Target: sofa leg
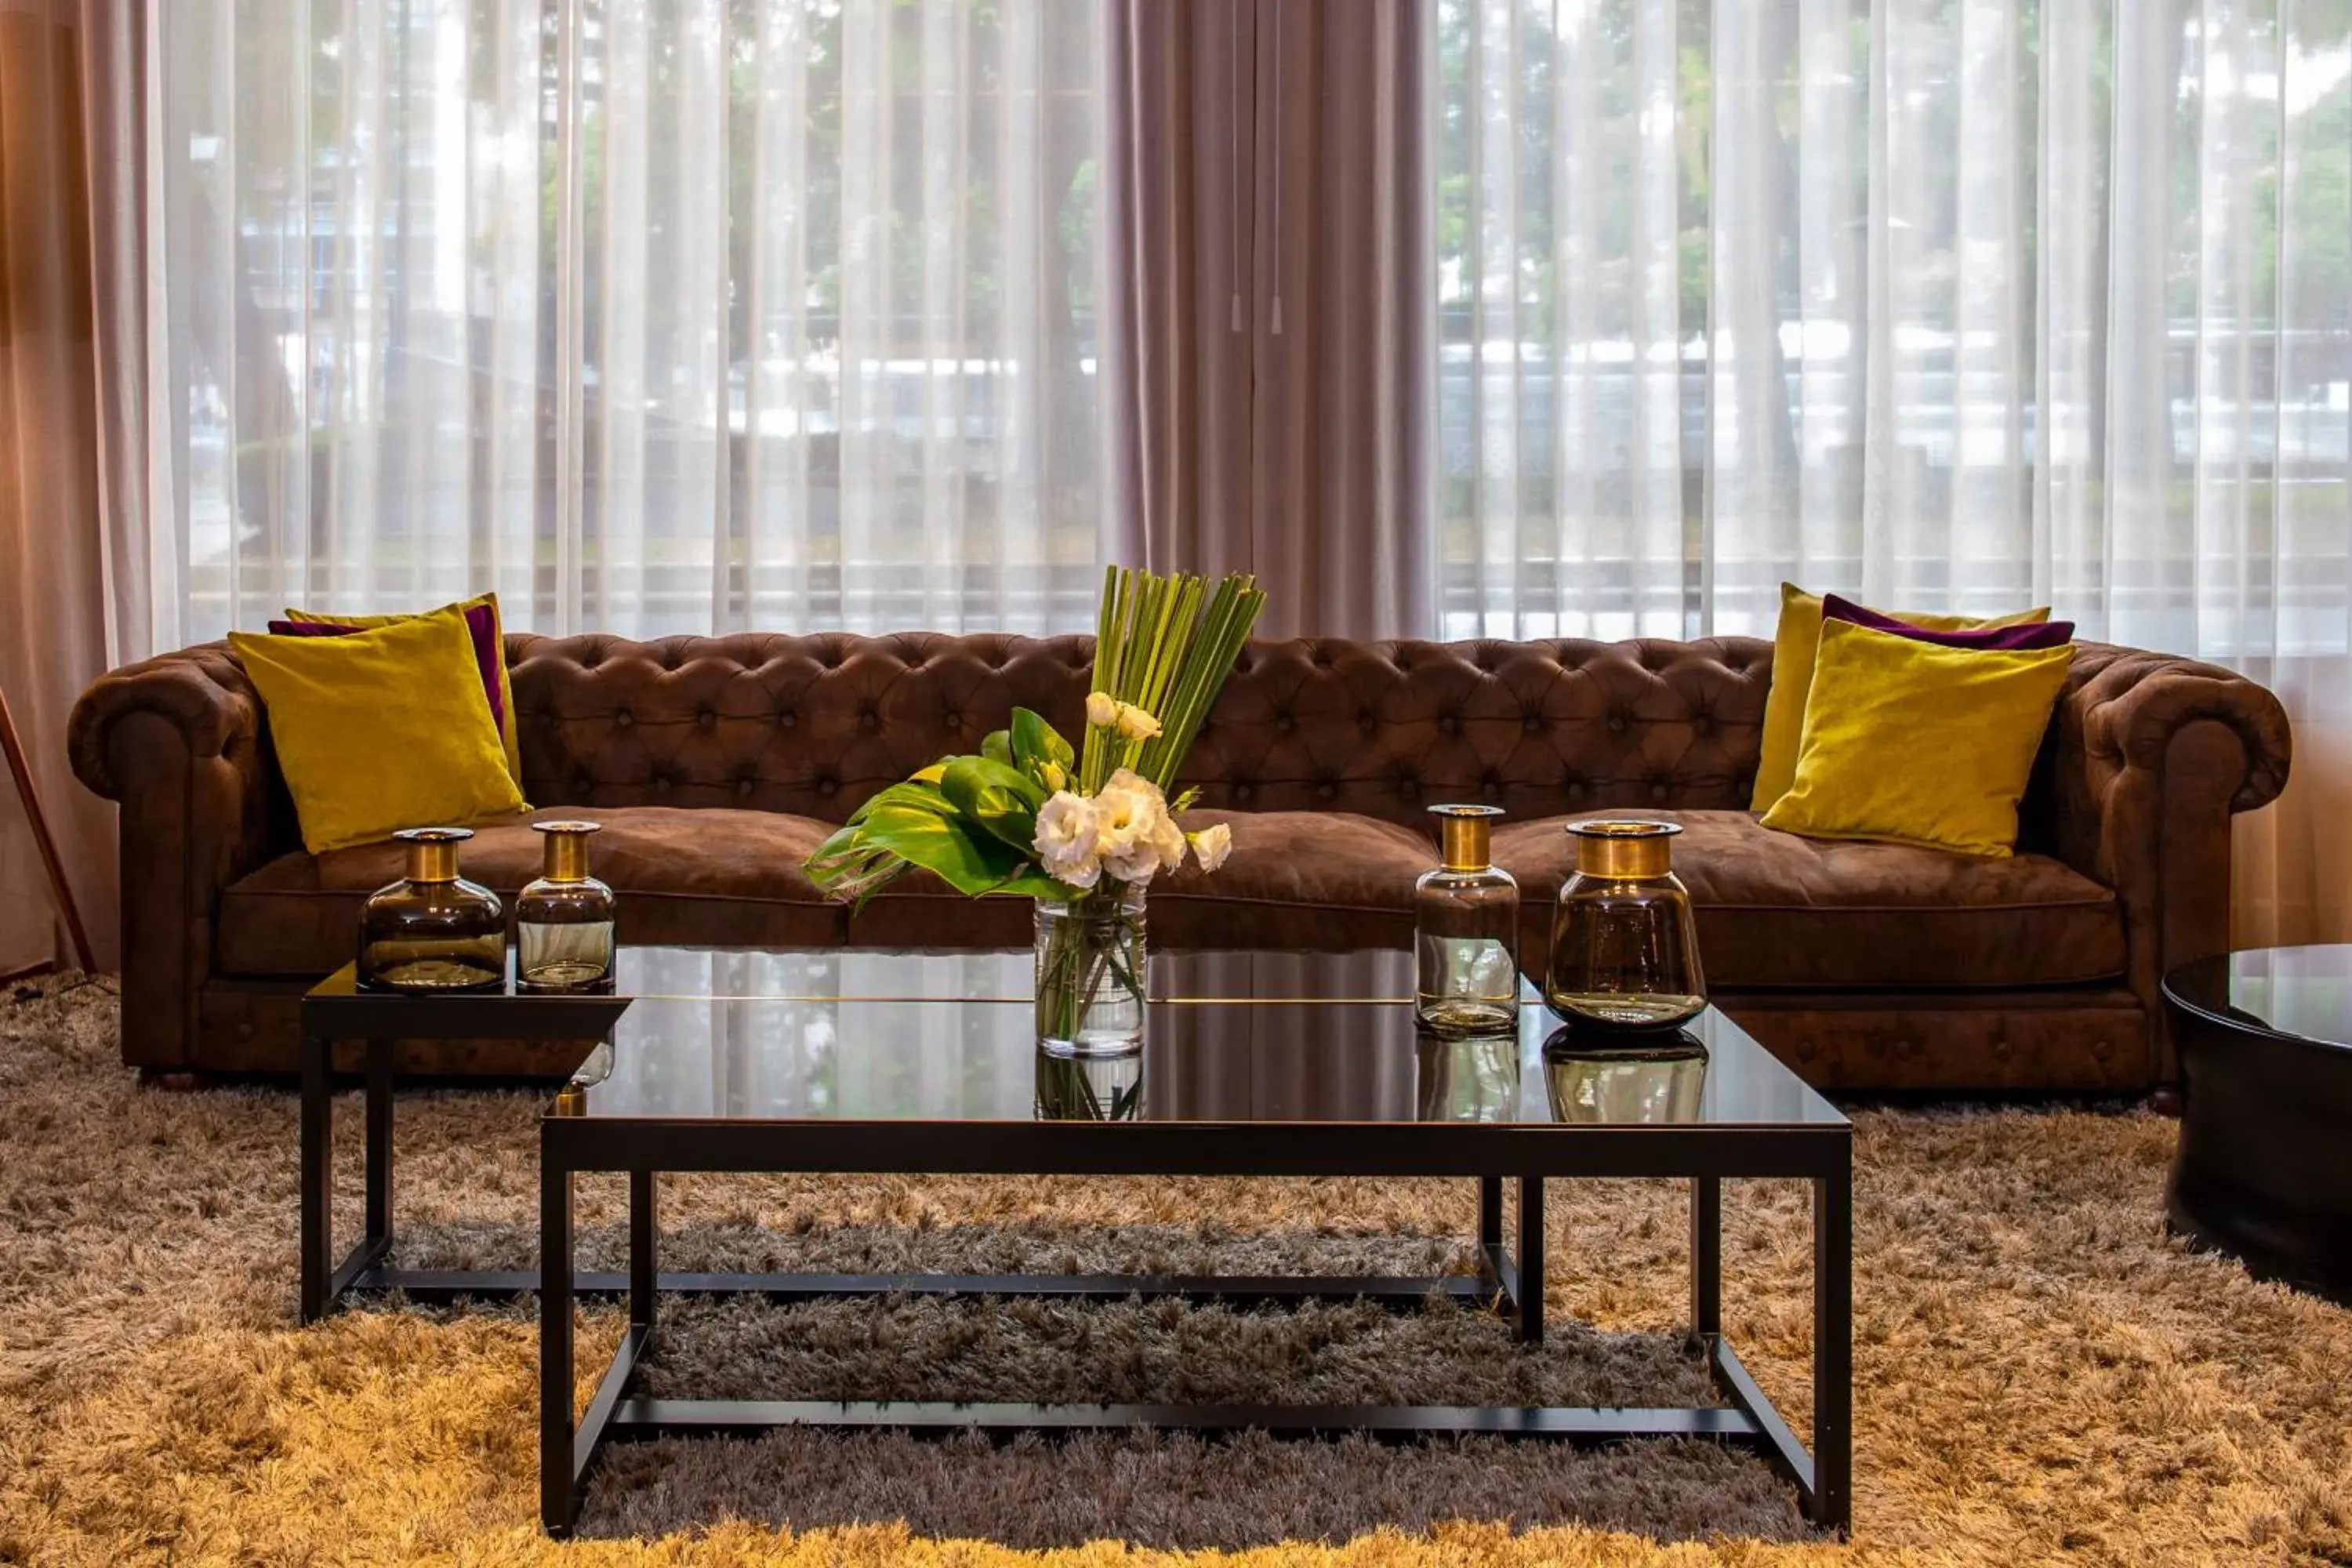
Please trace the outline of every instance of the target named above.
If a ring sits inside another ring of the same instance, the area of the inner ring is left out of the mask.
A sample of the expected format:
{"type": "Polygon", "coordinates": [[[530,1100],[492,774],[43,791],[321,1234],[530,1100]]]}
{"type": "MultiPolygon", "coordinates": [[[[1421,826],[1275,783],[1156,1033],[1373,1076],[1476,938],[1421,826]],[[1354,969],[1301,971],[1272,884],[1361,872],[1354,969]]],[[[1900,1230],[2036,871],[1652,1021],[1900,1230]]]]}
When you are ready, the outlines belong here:
{"type": "Polygon", "coordinates": [[[2163,1085],[2152,1090],[2147,1102],[2150,1110],[2159,1115],[2177,1120],[2183,1114],[2183,1100],[2180,1089],[2176,1085],[2163,1085]]]}

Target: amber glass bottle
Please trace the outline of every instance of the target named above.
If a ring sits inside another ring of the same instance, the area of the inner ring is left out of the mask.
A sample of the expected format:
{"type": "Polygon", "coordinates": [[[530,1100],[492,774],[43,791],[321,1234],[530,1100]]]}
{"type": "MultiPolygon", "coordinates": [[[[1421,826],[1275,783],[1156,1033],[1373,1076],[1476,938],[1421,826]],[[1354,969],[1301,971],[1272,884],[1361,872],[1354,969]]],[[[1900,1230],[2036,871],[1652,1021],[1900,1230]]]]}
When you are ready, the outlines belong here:
{"type": "Polygon", "coordinates": [[[1578,867],[1559,893],[1545,992],[1549,1006],[1568,1020],[1605,1028],[1662,1028],[1680,1025],[1705,1009],[1706,996],[1691,898],[1671,868],[1671,842],[1682,828],[1670,821],[1596,818],[1568,825],[1566,830],[1577,841],[1578,867]]]}
{"type": "Polygon", "coordinates": [[[519,989],[537,994],[608,991],[614,983],[615,898],[610,887],[587,873],[587,842],[601,826],[585,820],[534,823],[534,829],[544,836],[543,875],[522,889],[516,904],[519,989]]]}
{"type": "Polygon", "coordinates": [[[1490,864],[1491,821],[1504,814],[1498,807],[1444,804],[1430,808],[1442,823],[1441,866],[1418,879],[1414,903],[1417,959],[1416,1013],[1421,1026],[1442,1035],[1461,1036],[1511,1030],[1517,1023],[1519,981],[1515,956],[1519,903],[1519,886],[1508,873],[1490,864]]]}
{"type": "Polygon", "coordinates": [[[458,847],[474,835],[464,827],[427,827],[404,830],[393,836],[406,847],[406,876],[372,894],[362,909],[356,973],[362,988],[426,994],[496,991],[505,985],[506,936],[503,908],[494,892],[458,876],[458,847]]]}

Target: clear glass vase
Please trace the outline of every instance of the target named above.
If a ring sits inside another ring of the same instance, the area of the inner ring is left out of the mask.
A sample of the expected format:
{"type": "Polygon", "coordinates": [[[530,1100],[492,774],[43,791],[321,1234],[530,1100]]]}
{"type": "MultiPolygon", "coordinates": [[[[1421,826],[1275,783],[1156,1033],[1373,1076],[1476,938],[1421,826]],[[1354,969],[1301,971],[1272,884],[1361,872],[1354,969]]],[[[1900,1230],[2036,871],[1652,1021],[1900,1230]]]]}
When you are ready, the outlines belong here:
{"type": "Polygon", "coordinates": [[[533,823],[545,841],[543,874],[522,889],[516,904],[518,989],[524,992],[565,994],[611,991],[614,983],[615,898],[610,886],[588,874],[587,841],[600,826],[588,820],[533,823]]]}
{"type": "Polygon", "coordinates": [[[1504,815],[1499,807],[1442,804],[1429,808],[1442,822],[1442,864],[1418,879],[1414,901],[1417,958],[1416,1016],[1422,1026],[1441,1035],[1465,1036],[1516,1029],[1520,984],[1516,954],[1521,892],[1514,878],[1490,861],[1491,826],[1504,815]]]}
{"type": "Polygon", "coordinates": [[[1123,884],[1067,903],[1039,900],[1035,906],[1035,1024],[1040,1048],[1051,1057],[1114,1057],[1139,1051],[1144,1030],[1145,930],[1144,892],[1141,887],[1123,884]]]}

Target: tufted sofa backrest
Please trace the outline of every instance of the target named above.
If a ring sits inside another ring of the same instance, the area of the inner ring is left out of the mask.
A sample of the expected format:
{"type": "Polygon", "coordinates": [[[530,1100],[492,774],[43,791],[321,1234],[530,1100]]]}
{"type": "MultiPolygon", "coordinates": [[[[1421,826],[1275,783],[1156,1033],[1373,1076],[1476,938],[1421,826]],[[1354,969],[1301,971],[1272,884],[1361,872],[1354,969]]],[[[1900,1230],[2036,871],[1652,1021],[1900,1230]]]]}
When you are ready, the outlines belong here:
{"type": "MultiPolygon", "coordinates": [[[[1431,804],[1487,801],[1522,817],[1610,807],[1746,808],[1753,783],[1772,651],[1769,641],[1733,637],[1697,641],[1378,642],[1308,638],[1250,645],[1192,750],[1183,781],[1202,786],[1202,805],[1246,810],[1341,809],[1423,827],[1431,804]]],[[[872,794],[944,755],[971,751],[1019,705],[1035,709],[1076,742],[1089,678],[1092,637],[922,634],[864,637],[829,633],[627,640],[604,635],[508,637],[526,795],[537,805],[738,806],[839,820],[872,794]]]]}

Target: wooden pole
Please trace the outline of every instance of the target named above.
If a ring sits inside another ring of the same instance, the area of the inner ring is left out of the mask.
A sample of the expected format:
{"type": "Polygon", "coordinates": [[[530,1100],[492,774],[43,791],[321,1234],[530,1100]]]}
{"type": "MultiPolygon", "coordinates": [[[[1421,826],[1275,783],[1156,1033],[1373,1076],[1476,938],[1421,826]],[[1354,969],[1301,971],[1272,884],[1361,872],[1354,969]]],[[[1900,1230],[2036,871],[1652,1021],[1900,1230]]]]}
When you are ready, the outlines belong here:
{"type": "Polygon", "coordinates": [[[0,750],[5,750],[9,768],[46,869],[55,905],[64,921],[80,968],[86,973],[96,972],[94,956],[36,792],[34,782],[4,689],[0,689],[0,750]]]}

